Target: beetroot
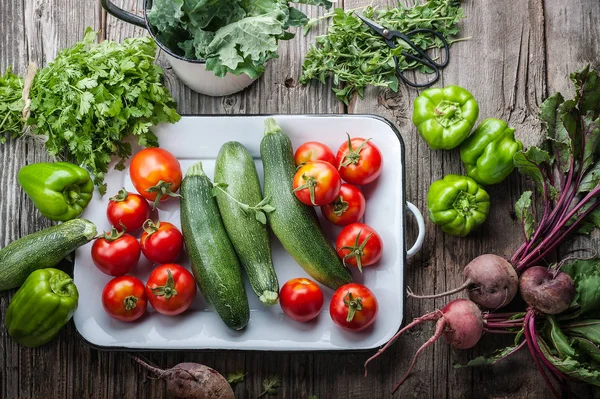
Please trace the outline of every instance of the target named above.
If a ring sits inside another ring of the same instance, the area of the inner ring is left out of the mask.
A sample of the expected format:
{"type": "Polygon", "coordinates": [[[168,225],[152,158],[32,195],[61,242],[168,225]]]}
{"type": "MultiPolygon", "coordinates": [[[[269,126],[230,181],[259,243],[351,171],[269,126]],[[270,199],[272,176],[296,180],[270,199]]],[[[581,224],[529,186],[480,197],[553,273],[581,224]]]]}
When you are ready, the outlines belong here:
{"type": "Polygon", "coordinates": [[[409,329],[426,321],[436,321],[436,329],[434,335],[419,348],[415,354],[408,370],[394,388],[392,394],[400,387],[409,376],[415,365],[418,357],[426,348],[434,343],[442,336],[452,346],[459,349],[467,349],[476,345],[483,333],[483,327],[484,323],[482,313],[476,304],[471,301],[464,299],[458,299],[450,302],[441,310],[434,311],[416,319],[400,330],[374,355],[367,360],[364,365],[365,369],[365,376],[367,376],[367,364],[379,356],[397,340],[399,336],[409,329]]]}
{"type": "Polygon", "coordinates": [[[155,373],[160,378],[166,380],[168,393],[171,397],[185,399],[234,399],[234,393],[230,385],[222,375],[212,368],[196,363],[180,363],[169,369],[164,370],[151,365],[137,357],[133,356],[134,360],[145,368],[155,373]]]}
{"type": "Polygon", "coordinates": [[[434,295],[418,296],[409,291],[408,295],[412,297],[422,299],[443,297],[467,289],[469,298],[474,302],[485,308],[492,309],[497,309],[509,303],[515,296],[518,290],[518,277],[516,271],[508,261],[496,255],[490,254],[484,254],[472,260],[465,268],[463,272],[465,283],[459,287],[453,290],[434,295]]]}
{"type": "Polygon", "coordinates": [[[554,269],[550,269],[540,266],[534,266],[525,270],[521,276],[519,284],[521,295],[528,305],[542,313],[553,315],[561,313],[569,308],[576,294],[576,290],[574,281],[568,274],[554,269]]]}

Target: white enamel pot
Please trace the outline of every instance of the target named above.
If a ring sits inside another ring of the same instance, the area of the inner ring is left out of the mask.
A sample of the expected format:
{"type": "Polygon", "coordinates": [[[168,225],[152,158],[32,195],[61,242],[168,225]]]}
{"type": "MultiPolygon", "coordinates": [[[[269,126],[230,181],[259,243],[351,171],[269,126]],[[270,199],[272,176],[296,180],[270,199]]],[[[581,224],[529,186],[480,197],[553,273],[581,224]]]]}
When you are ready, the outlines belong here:
{"type": "Polygon", "coordinates": [[[223,96],[232,94],[241,91],[252,84],[256,79],[252,78],[245,74],[237,75],[229,73],[222,78],[215,75],[212,71],[207,71],[205,60],[188,59],[174,52],[168,48],[157,39],[155,35],[155,29],[151,27],[147,19],[148,11],[152,5],[152,0],[144,0],[144,17],[133,14],[120,8],[109,0],[101,0],[102,7],[110,14],[121,20],[146,29],[157,44],[165,53],[168,60],[177,76],[182,82],[193,90],[201,94],[212,96],[223,96]]]}

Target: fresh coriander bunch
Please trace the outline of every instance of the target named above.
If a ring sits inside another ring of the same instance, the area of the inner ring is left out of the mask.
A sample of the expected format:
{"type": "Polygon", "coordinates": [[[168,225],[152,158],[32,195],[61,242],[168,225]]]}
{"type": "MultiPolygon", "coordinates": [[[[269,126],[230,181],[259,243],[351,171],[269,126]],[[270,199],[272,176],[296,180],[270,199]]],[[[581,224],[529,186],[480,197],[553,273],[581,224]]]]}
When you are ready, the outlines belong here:
{"type": "Polygon", "coordinates": [[[0,144],[5,142],[9,136],[16,138],[20,136],[23,130],[24,124],[22,117],[22,111],[24,107],[24,101],[22,100],[23,80],[9,69],[5,72],[4,76],[0,75],[0,144]]]}
{"type": "Polygon", "coordinates": [[[140,146],[158,146],[158,140],[149,128],[164,122],[174,123],[180,119],[175,109],[176,103],[162,83],[163,70],[155,64],[156,44],[148,37],[126,39],[123,43],[108,41],[96,43],[97,33],[88,27],[82,41],[60,52],[54,61],[36,73],[30,93],[31,107],[27,124],[32,126],[32,134],[44,136],[49,154],[62,158],[82,166],[90,171],[101,194],[105,193],[104,175],[108,170],[112,155],[120,159],[115,168],[119,170],[124,169],[124,161],[132,154],[131,144],[123,141],[128,135],[135,135],[140,146]]]}
{"type": "MultiPolygon", "coordinates": [[[[308,51],[303,66],[300,82],[306,85],[311,79],[316,79],[325,84],[332,74],[334,86],[342,86],[333,88],[337,98],[347,104],[356,91],[362,99],[364,88],[369,85],[390,88],[394,93],[398,91],[399,80],[396,74],[393,56],[398,56],[400,70],[416,69],[420,72],[432,72],[424,65],[408,60],[402,55],[402,51],[414,51],[409,47],[398,40],[399,46],[393,50],[388,47],[384,40],[354,15],[354,10],[345,11],[339,8],[332,13],[333,21],[326,35],[317,37],[316,42],[308,51]]],[[[411,7],[407,7],[400,4],[396,7],[379,10],[370,6],[364,8],[361,14],[390,29],[406,32],[421,28],[428,28],[440,32],[452,45],[451,37],[459,33],[458,23],[464,16],[459,0],[429,0],[411,7]]],[[[417,34],[410,39],[424,50],[443,47],[441,40],[433,35],[417,34]]]]}

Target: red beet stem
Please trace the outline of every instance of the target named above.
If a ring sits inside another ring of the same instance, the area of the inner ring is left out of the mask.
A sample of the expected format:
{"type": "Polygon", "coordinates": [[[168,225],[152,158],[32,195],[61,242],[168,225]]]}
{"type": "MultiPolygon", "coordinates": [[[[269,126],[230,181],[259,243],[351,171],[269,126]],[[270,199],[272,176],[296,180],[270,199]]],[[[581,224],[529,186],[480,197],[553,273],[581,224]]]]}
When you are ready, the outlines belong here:
{"type": "Polygon", "coordinates": [[[549,379],[543,367],[538,358],[533,342],[534,337],[531,336],[531,330],[529,327],[530,324],[536,322],[532,311],[529,311],[525,317],[526,321],[524,331],[524,333],[529,351],[536,365],[548,387],[549,387],[553,394],[557,399],[560,399],[560,394],[556,390],[549,379]]]}

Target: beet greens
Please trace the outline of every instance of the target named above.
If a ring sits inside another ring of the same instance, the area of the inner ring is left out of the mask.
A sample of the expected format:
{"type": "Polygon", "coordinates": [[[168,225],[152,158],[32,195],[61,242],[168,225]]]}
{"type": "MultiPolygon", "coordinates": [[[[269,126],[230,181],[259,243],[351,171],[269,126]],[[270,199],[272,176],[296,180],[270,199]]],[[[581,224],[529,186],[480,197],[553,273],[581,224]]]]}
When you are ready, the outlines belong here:
{"type": "Polygon", "coordinates": [[[600,78],[597,71],[590,69],[589,65],[570,75],[576,91],[575,98],[566,101],[559,92],[544,101],[540,108],[540,117],[546,132],[546,140],[540,147],[532,146],[525,151],[515,155],[514,164],[520,173],[532,178],[543,197],[544,203],[543,214],[537,226],[531,207],[532,191],[525,191],[514,207],[518,218],[522,224],[525,242],[512,257],[511,262],[519,274],[528,268],[537,265],[574,231],[588,233],[596,227],[600,227],[600,154],[598,147],[600,140],[600,78]]]}

